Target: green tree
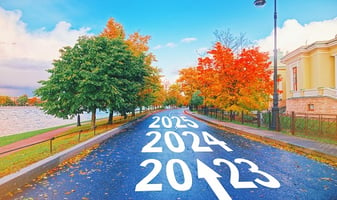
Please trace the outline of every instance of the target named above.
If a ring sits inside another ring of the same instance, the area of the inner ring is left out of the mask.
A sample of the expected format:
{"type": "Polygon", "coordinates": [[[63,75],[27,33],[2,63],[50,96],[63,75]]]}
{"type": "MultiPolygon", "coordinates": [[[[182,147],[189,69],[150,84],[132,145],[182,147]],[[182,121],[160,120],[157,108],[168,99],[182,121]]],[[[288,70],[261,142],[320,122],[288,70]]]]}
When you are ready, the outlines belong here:
{"type": "Polygon", "coordinates": [[[129,81],[122,81],[120,87],[124,89],[120,90],[123,94],[123,104],[115,105],[110,107],[110,111],[108,123],[112,123],[113,112],[114,108],[125,116],[127,112],[134,112],[137,106],[141,109],[144,106],[150,105],[153,101],[152,94],[155,89],[159,79],[159,75],[157,73],[157,68],[151,66],[151,62],[155,60],[154,54],[148,53],[149,48],[148,43],[150,36],[143,36],[136,32],[129,35],[127,39],[125,39],[125,32],[122,25],[117,22],[111,17],[108,21],[104,30],[99,36],[106,37],[112,39],[122,39],[126,44],[135,57],[141,58],[140,63],[128,70],[131,73],[126,77],[122,78],[129,81]],[[135,75],[133,72],[140,73],[135,75]],[[138,70],[137,67],[141,67],[138,70]],[[142,77],[137,77],[139,75],[142,77]],[[137,93],[135,97],[135,92],[137,93]]]}
{"type": "Polygon", "coordinates": [[[23,106],[27,104],[28,100],[28,96],[27,95],[23,95],[19,97],[18,96],[17,103],[18,105],[23,106]]]}
{"type": "Polygon", "coordinates": [[[47,101],[43,104],[43,109],[49,114],[64,118],[73,117],[78,114],[85,112],[92,112],[91,123],[94,128],[96,124],[96,110],[106,110],[111,108],[122,107],[127,102],[123,97],[134,94],[132,90],[137,90],[140,86],[130,83],[139,82],[145,74],[142,63],[144,62],[141,56],[135,57],[121,38],[110,39],[105,37],[81,37],[73,48],[67,46],[61,50],[61,57],[53,63],[55,68],[48,70],[51,75],[48,81],[41,81],[42,87],[36,90],[36,93],[43,101],[47,101]]]}
{"type": "Polygon", "coordinates": [[[199,91],[194,92],[191,99],[190,104],[192,107],[196,107],[202,105],[204,100],[204,99],[201,95],[200,97],[201,91],[197,90],[199,91]]]}
{"type": "Polygon", "coordinates": [[[176,102],[178,102],[177,97],[170,97],[166,98],[166,99],[163,104],[165,105],[163,106],[177,106],[178,103],[176,102]]]}
{"type": "Polygon", "coordinates": [[[120,113],[126,117],[127,112],[134,112],[136,108],[138,105],[137,101],[138,95],[142,88],[144,84],[145,79],[144,79],[148,74],[148,72],[145,67],[144,60],[144,56],[137,56],[139,57],[134,57],[134,58],[130,64],[123,70],[123,74],[120,78],[117,85],[119,89],[119,91],[122,97],[122,103],[117,105],[110,108],[110,110],[116,110],[120,113]]]}

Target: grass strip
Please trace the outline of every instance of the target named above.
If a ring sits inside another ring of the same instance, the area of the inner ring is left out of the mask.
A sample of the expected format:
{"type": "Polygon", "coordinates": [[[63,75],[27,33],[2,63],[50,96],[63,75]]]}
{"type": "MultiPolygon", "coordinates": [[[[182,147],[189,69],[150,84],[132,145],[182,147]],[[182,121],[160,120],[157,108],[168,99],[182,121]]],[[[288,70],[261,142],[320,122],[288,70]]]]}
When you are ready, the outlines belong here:
{"type": "Polygon", "coordinates": [[[21,140],[25,139],[41,134],[54,130],[64,127],[69,126],[70,125],[63,125],[61,126],[53,127],[49,128],[32,131],[21,133],[13,135],[6,136],[0,137],[0,147],[16,142],[21,140]]]}
{"type": "MultiPolygon", "coordinates": [[[[15,172],[29,165],[46,158],[56,153],[60,152],[74,146],[95,136],[122,125],[126,123],[135,119],[135,118],[122,119],[121,117],[115,117],[113,124],[109,125],[107,124],[107,120],[105,119],[98,120],[96,124],[97,128],[95,130],[91,130],[90,123],[83,124],[81,127],[74,127],[62,133],[58,136],[52,141],[52,154],[50,152],[50,140],[12,153],[11,154],[0,157],[0,178],[15,172]]],[[[144,112],[136,115],[136,118],[140,118],[148,113],[144,112]]]]}

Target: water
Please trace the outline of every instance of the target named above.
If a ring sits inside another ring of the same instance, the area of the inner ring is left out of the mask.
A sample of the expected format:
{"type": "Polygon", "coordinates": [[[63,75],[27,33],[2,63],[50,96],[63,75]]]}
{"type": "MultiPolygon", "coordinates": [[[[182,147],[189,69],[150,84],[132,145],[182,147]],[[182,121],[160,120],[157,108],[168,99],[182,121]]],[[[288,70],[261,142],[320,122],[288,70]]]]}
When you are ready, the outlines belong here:
{"type": "MultiPolygon", "coordinates": [[[[56,118],[50,115],[45,114],[40,108],[36,107],[0,107],[0,137],[3,136],[16,134],[41,129],[58,126],[68,124],[72,124],[77,122],[77,118],[70,119],[66,119],[56,118]]],[[[81,121],[86,121],[91,119],[91,113],[87,113],[85,114],[81,114],[81,121]]],[[[98,119],[108,117],[108,113],[104,112],[97,112],[96,116],[98,119]]]]}

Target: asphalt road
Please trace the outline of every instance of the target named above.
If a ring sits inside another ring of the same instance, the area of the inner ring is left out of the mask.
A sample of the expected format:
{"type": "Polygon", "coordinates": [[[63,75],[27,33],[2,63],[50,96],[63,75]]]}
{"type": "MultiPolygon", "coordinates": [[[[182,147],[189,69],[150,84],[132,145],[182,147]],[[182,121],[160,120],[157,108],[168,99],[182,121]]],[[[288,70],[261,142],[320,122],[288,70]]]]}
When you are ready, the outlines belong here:
{"type": "Polygon", "coordinates": [[[142,200],[159,199],[169,200],[174,199],[225,199],[306,199],[337,199],[337,169],[301,156],[248,140],[239,136],[216,129],[204,123],[183,114],[183,109],[164,111],[153,115],[133,127],[107,141],[85,158],[78,163],[64,168],[36,183],[32,183],[14,198],[55,199],[138,199],[142,200]]]}

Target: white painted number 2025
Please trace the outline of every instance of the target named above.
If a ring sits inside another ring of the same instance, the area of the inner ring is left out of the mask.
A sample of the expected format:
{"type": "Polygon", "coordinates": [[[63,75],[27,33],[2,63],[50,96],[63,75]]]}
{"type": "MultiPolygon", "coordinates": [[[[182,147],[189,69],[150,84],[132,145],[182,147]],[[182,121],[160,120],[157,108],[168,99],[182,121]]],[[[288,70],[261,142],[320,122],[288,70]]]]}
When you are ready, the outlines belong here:
{"type": "Polygon", "coordinates": [[[149,128],[161,128],[161,124],[163,127],[164,128],[189,128],[187,127],[194,128],[199,128],[198,124],[193,121],[186,118],[186,116],[178,116],[180,117],[174,116],[170,117],[166,116],[161,117],[159,116],[154,116],[151,118],[155,120],[149,125],[149,128]],[[174,123],[175,121],[175,125],[174,123]]]}

